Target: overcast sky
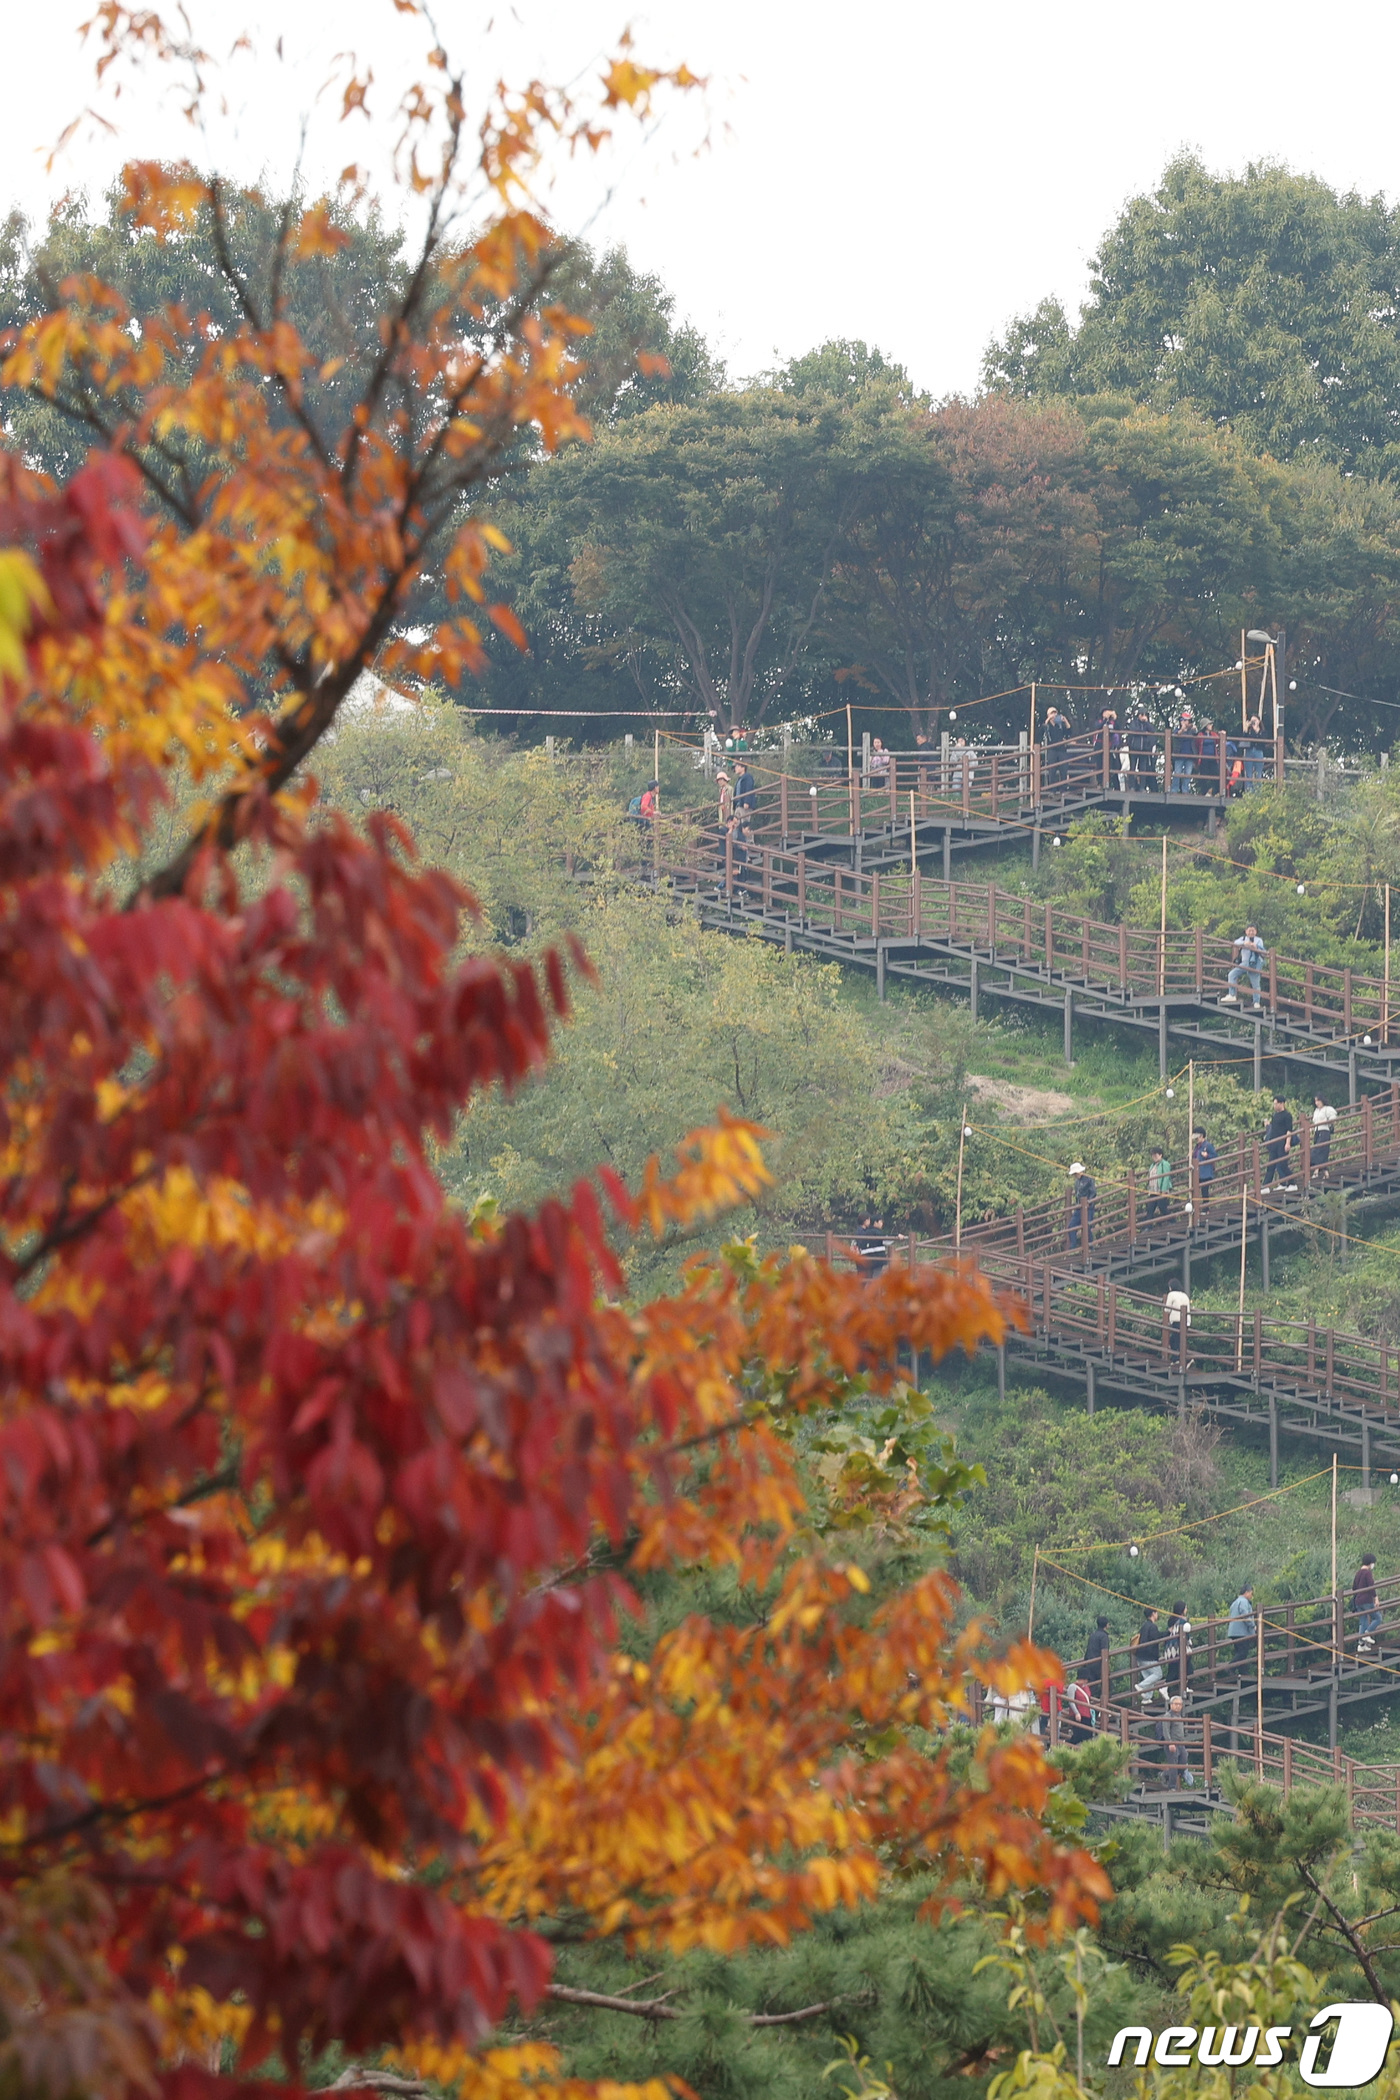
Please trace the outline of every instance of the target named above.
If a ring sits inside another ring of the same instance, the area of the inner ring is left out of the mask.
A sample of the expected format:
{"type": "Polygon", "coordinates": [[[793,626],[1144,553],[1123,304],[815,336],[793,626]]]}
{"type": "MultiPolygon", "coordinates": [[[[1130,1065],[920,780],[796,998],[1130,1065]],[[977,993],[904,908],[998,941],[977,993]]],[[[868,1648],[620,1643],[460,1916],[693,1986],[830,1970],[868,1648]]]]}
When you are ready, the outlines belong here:
{"type": "MultiPolygon", "coordinates": [[[[1152,186],[1170,154],[1189,146],[1218,170],[1275,157],[1344,189],[1400,193],[1400,136],[1394,111],[1400,17],[1393,0],[1335,0],[1326,11],[1300,0],[1183,0],[1153,10],[1113,0],[1001,0],[999,7],[854,0],[675,0],[630,11],[614,0],[519,0],[490,12],[465,0],[436,0],[435,16],[451,48],[472,55],[479,80],[583,77],[630,19],[640,55],[685,61],[712,81],[704,106],[679,109],[642,137],[625,125],[605,173],[565,171],[554,196],[555,215],[570,229],[626,245],[636,263],[659,273],[738,376],[761,370],[834,335],[859,336],[890,353],[936,396],[973,387],[987,339],[1049,292],[1077,304],[1097,241],[1126,196],[1152,186]]],[[[302,117],[312,116],[308,171],[333,172],[362,148],[346,128],[315,120],[316,93],[337,50],[370,53],[385,84],[413,31],[385,0],[189,1],[197,35],[221,53],[238,25],[259,18],[284,36],[285,60],[231,74],[231,114],[208,144],[229,173],[285,175],[294,162],[302,117]]],[[[6,118],[0,136],[0,195],[38,213],[66,186],[100,187],[123,156],[200,154],[178,107],[136,89],[105,110],[120,121],[115,141],[85,133],[47,175],[43,152],[94,92],[76,29],[96,0],[6,0],[6,118]]]]}

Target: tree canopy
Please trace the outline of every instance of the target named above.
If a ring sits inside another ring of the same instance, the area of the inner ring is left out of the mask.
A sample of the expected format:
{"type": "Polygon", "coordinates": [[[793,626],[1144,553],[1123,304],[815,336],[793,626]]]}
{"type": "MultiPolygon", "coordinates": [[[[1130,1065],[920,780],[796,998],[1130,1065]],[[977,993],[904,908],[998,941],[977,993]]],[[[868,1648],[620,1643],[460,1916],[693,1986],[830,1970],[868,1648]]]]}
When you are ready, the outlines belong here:
{"type": "Polygon", "coordinates": [[[1128,201],[1093,260],[1089,300],[1075,323],[1053,299],[1016,321],[987,354],[984,377],[991,388],[1030,397],[1117,393],[1161,409],[1188,402],[1211,422],[1227,423],[1250,449],[1282,461],[1309,454],[1368,475],[1392,476],[1400,465],[1400,213],[1381,198],[1338,193],[1321,180],[1266,162],[1235,176],[1212,175],[1194,155],[1171,161],[1155,191],[1128,201]]]}

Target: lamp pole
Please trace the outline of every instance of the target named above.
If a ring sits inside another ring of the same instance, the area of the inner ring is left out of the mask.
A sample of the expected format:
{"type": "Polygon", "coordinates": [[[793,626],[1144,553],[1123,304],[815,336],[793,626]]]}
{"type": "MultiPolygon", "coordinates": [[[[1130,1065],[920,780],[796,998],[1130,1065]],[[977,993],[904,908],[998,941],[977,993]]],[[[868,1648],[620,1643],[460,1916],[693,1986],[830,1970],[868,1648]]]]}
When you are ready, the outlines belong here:
{"type": "Polygon", "coordinates": [[[1265,644],[1267,649],[1266,671],[1272,678],[1274,706],[1274,733],[1281,747],[1284,734],[1284,688],[1280,683],[1280,668],[1286,663],[1286,631],[1281,628],[1275,637],[1262,630],[1248,630],[1247,641],[1265,644]]]}

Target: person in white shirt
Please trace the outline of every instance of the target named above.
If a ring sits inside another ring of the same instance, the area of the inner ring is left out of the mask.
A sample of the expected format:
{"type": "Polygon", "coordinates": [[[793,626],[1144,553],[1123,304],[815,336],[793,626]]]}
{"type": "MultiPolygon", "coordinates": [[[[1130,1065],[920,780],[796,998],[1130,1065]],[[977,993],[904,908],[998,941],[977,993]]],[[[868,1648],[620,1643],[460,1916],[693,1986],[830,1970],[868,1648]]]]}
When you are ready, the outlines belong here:
{"type": "Polygon", "coordinates": [[[1314,1095],[1315,1104],[1312,1116],[1311,1167],[1313,1178],[1318,1178],[1327,1174],[1333,1130],[1337,1119],[1337,1109],[1325,1101],[1321,1095],[1314,1095]]]}
{"type": "Polygon", "coordinates": [[[1174,1331],[1177,1338],[1179,1367],[1184,1371],[1187,1353],[1187,1332],[1191,1323],[1191,1301],[1187,1292],[1178,1285],[1173,1285],[1166,1293],[1164,1302],[1169,1328],[1174,1331]]]}

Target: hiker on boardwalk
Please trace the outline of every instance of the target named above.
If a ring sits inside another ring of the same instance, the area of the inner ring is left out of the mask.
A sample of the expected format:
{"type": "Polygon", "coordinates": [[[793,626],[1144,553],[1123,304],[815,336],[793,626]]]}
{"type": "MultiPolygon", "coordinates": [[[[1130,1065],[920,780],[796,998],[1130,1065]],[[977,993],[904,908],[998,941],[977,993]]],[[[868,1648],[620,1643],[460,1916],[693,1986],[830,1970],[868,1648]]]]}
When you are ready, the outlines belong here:
{"type": "Polygon", "coordinates": [[[1245,976],[1249,976],[1254,1012],[1261,1012],[1262,971],[1266,958],[1266,948],[1255,927],[1248,924],[1243,935],[1233,941],[1235,964],[1228,972],[1228,988],[1220,1003],[1239,1004],[1237,988],[1245,976]]]}
{"type": "Polygon", "coordinates": [[[1163,1784],[1171,1791],[1194,1783],[1188,1768],[1187,1735],[1183,1700],[1178,1694],[1170,1699],[1168,1713],[1157,1723],[1157,1735],[1165,1746],[1163,1784]]]}
{"type": "Polygon", "coordinates": [[[1203,1213],[1209,1202],[1216,1172],[1217,1151],[1202,1127],[1192,1132],[1191,1160],[1195,1170],[1195,1178],[1201,1206],[1203,1213]]]}
{"type": "Polygon", "coordinates": [[[1079,1744],[1093,1740],[1094,1735],[1092,1698],[1089,1687],[1076,1675],[1072,1675],[1061,1697],[1061,1732],[1063,1740],[1070,1744],[1079,1744]]]}
{"type": "Polygon", "coordinates": [[[1192,1630],[1184,1600],[1177,1600],[1172,1604],[1166,1630],[1163,1657],[1168,1681],[1184,1693],[1189,1686],[1190,1658],[1193,1652],[1190,1636],[1192,1630]]]}
{"type": "Polygon", "coordinates": [[[1173,739],[1172,777],[1167,784],[1167,792],[1189,794],[1195,792],[1193,783],[1199,742],[1191,709],[1187,708],[1182,711],[1180,727],[1173,739]]]}
{"type": "Polygon", "coordinates": [[[1148,1184],[1149,1196],[1145,1214],[1148,1220],[1153,1220],[1167,1214],[1173,1185],[1171,1164],[1160,1147],[1156,1147],[1152,1149],[1148,1173],[1148,1184]]]}
{"type": "Polygon", "coordinates": [[[1288,1160],[1293,1140],[1294,1119],[1282,1096],[1277,1094],[1273,1098],[1273,1108],[1264,1132],[1268,1165],[1264,1178],[1265,1187],[1277,1181],[1281,1186],[1296,1187],[1296,1183],[1286,1181],[1289,1170],[1288,1160]]]}
{"type": "Polygon", "coordinates": [[[1047,788],[1062,789],[1065,783],[1069,759],[1068,746],[1073,734],[1070,724],[1056,707],[1048,708],[1042,731],[1042,741],[1044,765],[1044,784],[1047,788]]]}
{"type": "Polygon", "coordinates": [[[891,755],[886,749],[880,737],[875,737],[872,742],[869,760],[869,785],[874,786],[884,786],[888,781],[891,770],[891,755]]]}
{"type": "Polygon", "coordinates": [[[1244,783],[1246,787],[1261,784],[1265,775],[1265,745],[1260,718],[1256,715],[1248,718],[1245,726],[1243,755],[1244,763],[1244,783]]]}
{"type": "Polygon", "coordinates": [[[1176,1344],[1176,1351],[1180,1372],[1185,1373],[1188,1353],[1188,1333],[1191,1323],[1191,1299],[1181,1284],[1172,1283],[1165,1295],[1164,1306],[1168,1331],[1168,1350],[1174,1337],[1176,1344]]]}
{"type": "Polygon", "coordinates": [[[1069,1233],[1068,1245],[1071,1251],[1079,1250],[1082,1232],[1085,1248],[1093,1245],[1097,1189],[1096,1181],[1081,1162],[1074,1162],[1069,1169],[1071,1179],[1069,1233]]]}
{"type": "Polygon", "coordinates": [[[1220,760],[1222,737],[1211,720],[1206,719],[1197,740],[1199,773],[1201,784],[1200,791],[1208,795],[1219,794],[1221,781],[1220,760]]]}
{"type": "Polygon", "coordinates": [[[1143,708],[1139,706],[1132,717],[1125,738],[1125,746],[1130,762],[1130,781],[1138,792],[1146,792],[1155,781],[1155,761],[1156,753],[1155,734],[1151,721],[1143,708]]]}
{"type": "Polygon", "coordinates": [[[1319,1094],[1315,1094],[1312,1117],[1311,1170],[1312,1178],[1323,1178],[1327,1175],[1333,1131],[1337,1120],[1337,1110],[1319,1094]]]}
{"type": "Polygon", "coordinates": [[[722,767],[715,776],[718,790],[718,821],[721,832],[727,831],[734,817],[734,791],[730,773],[722,767]]]}
{"type": "Polygon", "coordinates": [[[873,1277],[883,1272],[888,1265],[889,1249],[885,1234],[883,1218],[868,1217],[863,1220],[860,1231],[855,1235],[854,1242],[862,1273],[868,1277],[873,1277]]]}
{"type": "Polygon", "coordinates": [[[734,804],[736,812],[750,816],[757,802],[758,790],[756,778],[748,762],[744,758],[734,784],[734,804]]]}
{"type": "Polygon", "coordinates": [[[1375,1648],[1375,1636],[1380,1627],[1382,1615],[1378,1607],[1375,1567],[1376,1556],[1372,1551],[1363,1555],[1352,1582],[1352,1611],[1359,1617],[1357,1652],[1373,1652],[1375,1648]]]}
{"type": "Polygon", "coordinates": [[[1162,1681],[1163,1671],[1160,1659],[1161,1637],[1156,1608],[1145,1607],[1143,1620],[1130,1645],[1137,1667],[1142,1673],[1135,1687],[1140,1694],[1148,1694],[1162,1681]]]}
{"type": "Polygon", "coordinates": [[[1096,1619],[1095,1626],[1088,1638],[1082,1667],[1085,1674],[1097,1685],[1102,1674],[1101,1658],[1107,1654],[1111,1645],[1108,1617],[1100,1613],[1096,1619]]]}
{"type": "Polygon", "coordinates": [[[1253,1673],[1256,1661],[1254,1651],[1257,1639],[1258,1624],[1253,1607],[1253,1590],[1251,1584],[1245,1584],[1230,1607],[1227,1634],[1233,1646],[1235,1668],[1241,1676],[1248,1670],[1253,1673]]]}

